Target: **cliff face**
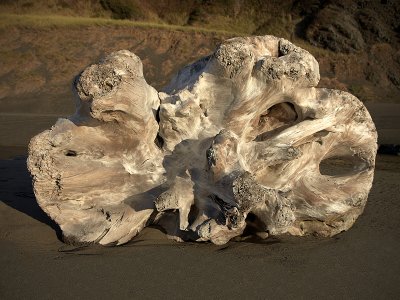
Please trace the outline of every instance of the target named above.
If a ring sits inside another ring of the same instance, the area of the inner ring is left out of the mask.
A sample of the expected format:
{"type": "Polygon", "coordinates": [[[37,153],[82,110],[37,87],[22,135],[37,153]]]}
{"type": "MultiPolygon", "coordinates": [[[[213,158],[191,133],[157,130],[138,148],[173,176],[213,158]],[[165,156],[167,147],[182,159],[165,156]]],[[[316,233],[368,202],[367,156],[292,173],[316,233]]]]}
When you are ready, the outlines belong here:
{"type": "MultiPolygon", "coordinates": [[[[340,55],[340,59],[329,62],[331,69],[322,67],[324,77],[331,79],[335,77],[338,81],[346,84],[347,88],[365,101],[371,100],[376,101],[398,101],[400,85],[400,54],[399,50],[400,6],[398,2],[392,1],[360,1],[342,0],[340,1],[308,1],[315,4],[300,9],[300,14],[304,16],[303,20],[297,25],[297,34],[311,44],[320,48],[328,49],[333,52],[340,55]],[[346,71],[346,65],[354,71],[346,71]]],[[[328,85],[328,82],[322,82],[328,85]]]]}

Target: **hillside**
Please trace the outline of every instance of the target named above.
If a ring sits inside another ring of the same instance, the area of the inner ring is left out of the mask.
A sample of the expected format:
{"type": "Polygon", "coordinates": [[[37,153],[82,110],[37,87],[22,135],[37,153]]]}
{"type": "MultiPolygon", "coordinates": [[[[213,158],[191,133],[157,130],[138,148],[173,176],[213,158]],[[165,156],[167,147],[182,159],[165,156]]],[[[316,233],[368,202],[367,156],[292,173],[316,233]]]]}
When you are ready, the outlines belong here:
{"type": "Polygon", "coordinates": [[[320,65],[321,80],[319,86],[350,91],[365,102],[386,103],[400,103],[399,3],[392,1],[288,1],[228,1],[178,1],[172,0],[154,1],[112,0],[104,1],[55,1],[2,0],[0,4],[0,104],[0,122],[3,129],[0,145],[26,145],[31,136],[52,124],[57,116],[67,116],[74,111],[74,103],[71,87],[73,79],[87,66],[114,50],[127,49],[137,54],[143,61],[146,81],[160,90],[181,67],[212,52],[221,41],[236,36],[273,34],[284,37],[311,52],[317,59],[320,65]],[[131,13],[123,13],[115,8],[112,3],[126,8],[131,13]],[[22,126],[16,135],[15,125],[22,126]],[[27,122],[27,115],[33,117],[27,122]]]}

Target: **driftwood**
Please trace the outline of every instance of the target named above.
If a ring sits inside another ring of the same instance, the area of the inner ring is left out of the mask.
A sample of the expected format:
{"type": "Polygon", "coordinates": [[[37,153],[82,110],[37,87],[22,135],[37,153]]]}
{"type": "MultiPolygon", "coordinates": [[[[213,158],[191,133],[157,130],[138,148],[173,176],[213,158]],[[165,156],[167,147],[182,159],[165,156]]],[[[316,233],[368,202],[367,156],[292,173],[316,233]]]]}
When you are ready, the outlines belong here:
{"type": "Polygon", "coordinates": [[[182,69],[162,92],[158,92],[144,80],[140,58],[126,50],[113,53],[97,64],[89,67],[78,76],[75,82],[77,110],[69,119],[59,119],[52,128],[34,137],[30,143],[28,165],[33,178],[35,195],[40,206],[61,228],[66,242],[79,243],[121,244],[127,242],[148,224],[159,224],[172,237],[179,240],[210,241],[220,245],[241,234],[247,226],[262,236],[287,234],[303,236],[309,234],[331,236],[349,229],[363,210],[372,184],[377,144],[377,134],[370,116],[363,104],[350,93],[316,87],[319,80],[319,65],[311,54],[286,40],[270,36],[228,39],[212,54],[182,69]],[[335,166],[341,167],[341,173],[330,173],[335,166]],[[332,158],[337,158],[336,164],[331,164],[332,158]]]}

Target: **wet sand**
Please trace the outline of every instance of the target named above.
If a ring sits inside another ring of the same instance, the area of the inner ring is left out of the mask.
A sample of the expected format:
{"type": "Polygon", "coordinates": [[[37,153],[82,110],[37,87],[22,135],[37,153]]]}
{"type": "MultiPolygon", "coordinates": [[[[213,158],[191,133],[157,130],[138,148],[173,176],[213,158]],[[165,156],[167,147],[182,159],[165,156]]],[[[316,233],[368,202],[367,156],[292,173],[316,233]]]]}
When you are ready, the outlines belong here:
{"type": "Polygon", "coordinates": [[[372,117],[378,131],[378,142],[381,144],[400,144],[400,104],[396,103],[365,103],[366,106],[372,117]]]}
{"type": "MultiPolygon", "coordinates": [[[[35,135],[49,128],[61,117],[67,117],[73,113],[73,98],[69,99],[65,95],[64,102],[68,103],[61,110],[65,113],[58,113],[52,110],[45,114],[33,113],[28,111],[32,108],[30,107],[19,106],[16,112],[12,111],[0,111],[0,158],[11,158],[15,155],[21,155],[26,153],[26,149],[30,139],[35,135]],[[10,151],[13,147],[15,149],[10,151]]],[[[376,125],[378,132],[378,143],[383,144],[400,144],[400,104],[394,103],[367,103],[366,105],[376,125]]],[[[48,97],[41,98],[39,94],[36,98],[31,99],[31,102],[41,103],[45,106],[51,106],[46,104],[54,100],[48,97]]],[[[24,103],[24,99],[15,99],[15,102],[24,103]]]]}

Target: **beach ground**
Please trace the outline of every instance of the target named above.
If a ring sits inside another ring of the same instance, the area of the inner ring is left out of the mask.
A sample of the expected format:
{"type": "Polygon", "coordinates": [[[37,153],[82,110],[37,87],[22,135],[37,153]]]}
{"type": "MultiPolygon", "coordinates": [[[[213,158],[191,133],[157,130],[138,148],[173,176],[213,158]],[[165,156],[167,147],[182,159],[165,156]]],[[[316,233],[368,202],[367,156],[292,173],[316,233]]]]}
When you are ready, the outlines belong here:
{"type": "MultiPolygon", "coordinates": [[[[351,229],[332,238],[270,238],[263,241],[252,238],[239,242],[231,242],[222,246],[216,246],[209,243],[179,243],[168,240],[158,228],[146,228],[130,242],[121,247],[103,247],[99,246],[75,247],[64,244],[60,241],[57,227],[37,205],[31,186],[31,179],[26,167],[26,155],[0,160],[0,245],[1,249],[0,264],[0,298],[5,299],[96,299],[110,298],[131,299],[169,298],[173,299],[202,298],[224,299],[233,298],[280,299],[396,299],[400,293],[400,237],[399,233],[400,219],[400,156],[378,155],[374,182],[365,211],[351,229]]],[[[23,149],[9,147],[9,154],[24,151],[23,149]]]]}

